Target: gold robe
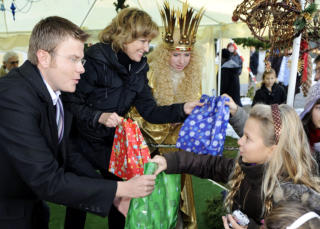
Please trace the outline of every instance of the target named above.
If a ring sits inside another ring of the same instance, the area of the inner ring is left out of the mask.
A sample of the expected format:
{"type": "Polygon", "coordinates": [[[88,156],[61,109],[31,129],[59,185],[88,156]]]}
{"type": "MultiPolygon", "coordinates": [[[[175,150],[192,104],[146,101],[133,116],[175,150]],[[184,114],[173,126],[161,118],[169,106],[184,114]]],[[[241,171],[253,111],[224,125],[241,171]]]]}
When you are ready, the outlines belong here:
{"type": "MultiPolygon", "coordinates": [[[[162,75],[156,74],[152,69],[152,64],[148,75],[149,85],[152,89],[153,93],[158,105],[169,105],[173,103],[180,103],[198,100],[201,95],[201,74],[197,75],[197,76],[185,74],[184,72],[176,72],[171,69],[169,70],[169,74],[162,75]]],[[[152,124],[144,120],[139,114],[135,108],[132,108],[128,116],[137,121],[147,143],[169,145],[175,145],[178,137],[179,131],[183,123],[167,124],[152,124]]],[[[197,228],[196,216],[192,184],[192,180],[190,175],[183,174],[181,178],[181,196],[180,209],[182,212],[183,224],[184,224],[183,228],[193,229],[197,228]]],[[[177,148],[159,148],[159,152],[162,154],[168,152],[177,151],[177,148]]],[[[150,151],[153,151],[152,147],[150,151]]]]}

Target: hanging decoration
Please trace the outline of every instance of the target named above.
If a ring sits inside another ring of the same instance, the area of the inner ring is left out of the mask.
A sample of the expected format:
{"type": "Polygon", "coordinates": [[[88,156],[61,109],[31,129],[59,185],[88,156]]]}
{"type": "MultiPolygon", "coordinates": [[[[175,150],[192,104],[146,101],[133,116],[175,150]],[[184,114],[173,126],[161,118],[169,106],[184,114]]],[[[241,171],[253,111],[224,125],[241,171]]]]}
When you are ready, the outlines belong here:
{"type": "Polygon", "coordinates": [[[117,2],[113,2],[113,3],[116,8],[116,10],[117,14],[119,10],[126,8],[130,7],[129,6],[128,4],[126,5],[124,4],[126,0],[117,0],[117,2]]]}
{"type": "MultiPolygon", "coordinates": [[[[10,1],[12,2],[6,1],[6,4],[4,4],[4,0],[0,0],[0,12],[1,10],[4,14],[7,11],[11,13],[14,21],[16,18],[16,14],[19,13],[29,13],[29,12],[32,7],[33,3],[37,3],[43,1],[41,0],[27,0],[21,1],[23,0],[18,1],[20,6],[20,8],[17,4],[15,0],[10,1]]],[[[6,22],[5,23],[6,25],[6,22]]]]}
{"type": "Polygon", "coordinates": [[[0,9],[0,11],[4,12],[5,10],[5,8],[3,0],[1,0],[0,9]]]}
{"type": "Polygon", "coordinates": [[[320,25],[320,12],[318,9],[314,14],[314,16],[310,19],[308,24],[306,25],[306,29],[304,33],[303,34],[303,39],[310,41],[308,42],[313,42],[313,45],[307,49],[302,52],[308,52],[312,50],[316,49],[320,47],[320,29],[319,31],[320,25]]]}
{"type": "Polygon", "coordinates": [[[307,40],[303,39],[301,42],[300,47],[300,51],[301,55],[299,61],[303,63],[303,67],[301,71],[302,76],[301,79],[301,85],[302,91],[304,96],[308,96],[307,95],[312,83],[312,77],[313,67],[312,60],[311,56],[305,51],[308,50],[309,46],[307,40]]]}
{"type": "Polygon", "coordinates": [[[312,18],[312,14],[316,9],[314,4],[310,4],[302,12],[300,1],[296,0],[262,0],[258,1],[254,0],[244,0],[236,9],[233,13],[232,19],[236,22],[236,21],[240,20],[246,23],[254,36],[261,41],[269,43],[271,47],[270,49],[271,55],[275,54],[274,50],[279,50],[278,55],[282,55],[283,50],[292,46],[293,39],[301,34],[306,28],[309,22],[312,18]]]}
{"type": "Polygon", "coordinates": [[[13,0],[10,7],[13,17],[13,20],[15,20],[15,14],[16,8],[15,3],[13,0]]]}

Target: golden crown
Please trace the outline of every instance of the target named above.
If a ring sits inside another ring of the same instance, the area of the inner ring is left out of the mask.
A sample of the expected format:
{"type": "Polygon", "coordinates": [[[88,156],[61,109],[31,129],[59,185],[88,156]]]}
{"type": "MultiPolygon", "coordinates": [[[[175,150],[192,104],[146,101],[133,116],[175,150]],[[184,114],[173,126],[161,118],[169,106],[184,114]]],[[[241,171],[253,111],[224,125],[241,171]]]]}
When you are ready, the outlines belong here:
{"type": "Polygon", "coordinates": [[[205,11],[203,7],[195,14],[195,10],[188,5],[187,1],[182,4],[182,10],[178,10],[170,9],[169,3],[168,1],[164,1],[163,9],[159,9],[164,26],[165,30],[165,34],[163,37],[163,41],[167,44],[170,49],[180,51],[191,51],[196,41],[196,36],[199,25],[205,11]],[[177,22],[180,32],[176,41],[174,39],[176,20],[177,18],[177,22]]]}

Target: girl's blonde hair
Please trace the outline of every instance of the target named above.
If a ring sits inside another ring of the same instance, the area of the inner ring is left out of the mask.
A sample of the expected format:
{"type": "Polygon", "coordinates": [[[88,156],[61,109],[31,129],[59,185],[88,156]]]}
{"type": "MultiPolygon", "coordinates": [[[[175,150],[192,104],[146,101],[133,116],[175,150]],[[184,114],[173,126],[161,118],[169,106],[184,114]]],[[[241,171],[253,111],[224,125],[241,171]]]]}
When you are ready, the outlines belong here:
{"type": "Polygon", "coordinates": [[[157,36],[159,32],[158,26],[146,12],[135,8],[126,8],[121,10],[118,14],[106,28],[100,32],[99,37],[100,42],[105,43],[110,43],[114,51],[118,52],[120,50],[124,50],[124,44],[129,43],[137,39],[142,37],[147,38],[151,40],[157,36]]]}
{"type": "Polygon", "coordinates": [[[262,76],[262,80],[264,81],[266,76],[269,75],[273,74],[275,77],[276,79],[277,77],[275,70],[272,68],[269,69],[264,71],[262,76]]]}
{"type": "Polygon", "coordinates": [[[155,80],[154,84],[158,89],[153,91],[154,96],[156,99],[158,105],[170,105],[168,104],[197,100],[200,96],[201,89],[202,67],[201,69],[202,58],[199,51],[200,47],[196,47],[190,52],[191,56],[189,63],[183,71],[185,75],[184,84],[177,89],[176,94],[173,94],[172,83],[172,76],[170,72],[170,60],[172,53],[172,51],[168,49],[168,46],[162,42],[148,55],[148,61],[150,66],[155,76],[161,76],[154,79],[155,80]]]}
{"type": "MultiPolygon", "coordinates": [[[[301,122],[295,110],[285,104],[279,106],[281,121],[281,128],[279,141],[269,161],[265,163],[265,169],[262,184],[261,194],[264,201],[264,214],[268,214],[272,207],[272,196],[276,188],[279,187],[280,183],[288,181],[297,184],[303,184],[313,189],[318,192],[320,192],[320,181],[316,174],[318,170],[318,166],[311,153],[308,141],[301,122]]],[[[260,128],[265,146],[271,146],[276,144],[275,135],[274,124],[272,116],[271,106],[263,104],[257,104],[251,109],[249,118],[254,118],[260,122],[260,128]]],[[[235,183],[241,183],[243,176],[238,177],[242,172],[239,163],[236,163],[234,172],[229,182],[231,189],[226,200],[226,204],[231,210],[233,202],[232,200],[237,190],[235,190],[235,183]]]]}

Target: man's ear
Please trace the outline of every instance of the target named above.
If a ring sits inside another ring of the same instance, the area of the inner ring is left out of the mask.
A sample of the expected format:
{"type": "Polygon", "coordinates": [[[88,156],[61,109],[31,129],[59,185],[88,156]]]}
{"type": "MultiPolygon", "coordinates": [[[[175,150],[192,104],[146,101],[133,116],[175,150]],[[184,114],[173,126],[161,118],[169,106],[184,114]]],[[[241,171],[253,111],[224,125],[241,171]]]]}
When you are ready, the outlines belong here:
{"type": "Polygon", "coordinates": [[[48,68],[50,66],[51,60],[51,55],[49,54],[50,53],[41,49],[39,49],[36,54],[37,56],[38,61],[38,65],[39,65],[43,68],[48,68]]]}

